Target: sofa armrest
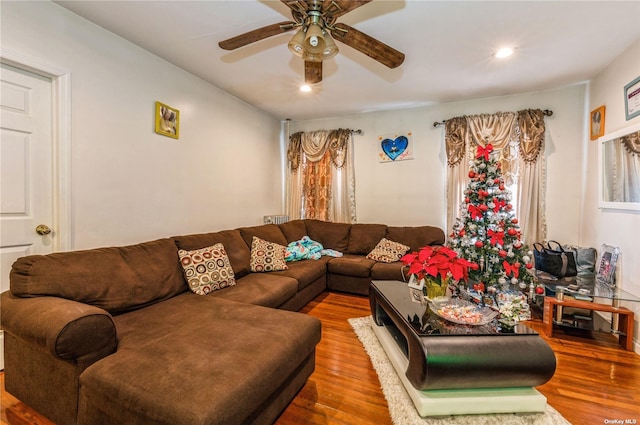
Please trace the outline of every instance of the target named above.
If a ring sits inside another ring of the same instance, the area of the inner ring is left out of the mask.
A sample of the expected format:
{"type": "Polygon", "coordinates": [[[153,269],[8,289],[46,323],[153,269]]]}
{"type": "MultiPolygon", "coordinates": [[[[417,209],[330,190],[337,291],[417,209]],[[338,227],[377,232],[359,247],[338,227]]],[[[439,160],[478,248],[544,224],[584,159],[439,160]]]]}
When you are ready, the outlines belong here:
{"type": "Polygon", "coordinates": [[[39,346],[47,352],[60,359],[72,362],[85,367],[115,352],[117,348],[116,328],[111,315],[103,309],[63,298],[47,297],[22,298],[13,296],[8,291],[1,294],[1,325],[3,330],[17,338],[39,346]]]}

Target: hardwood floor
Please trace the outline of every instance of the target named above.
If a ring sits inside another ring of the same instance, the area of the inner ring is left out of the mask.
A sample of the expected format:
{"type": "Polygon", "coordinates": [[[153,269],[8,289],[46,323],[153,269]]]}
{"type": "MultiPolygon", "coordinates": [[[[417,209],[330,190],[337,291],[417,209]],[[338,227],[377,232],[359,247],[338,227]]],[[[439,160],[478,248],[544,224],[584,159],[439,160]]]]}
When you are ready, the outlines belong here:
{"type": "MultiPolygon", "coordinates": [[[[316,370],[307,383],[277,421],[278,425],[363,424],[392,425],[386,402],[382,394],[377,376],[371,365],[367,355],[347,321],[349,318],[369,315],[368,298],[335,293],[324,293],[304,308],[302,312],[320,318],[323,325],[323,337],[317,348],[316,370]]],[[[549,403],[574,425],[614,423],[614,419],[622,420],[622,425],[640,423],[640,356],[632,352],[625,351],[606,338],[588,341],[570,335],[548,338],[543,335],[557,356],[557,369],[553,379],[538,388],[547,398],[549,403]]],[[[0,373],[2,389],[0,425],[55,425],[4,391],[4,374],[0,373]]],[[[528,324],[541,333],[543,324],[537,319],[528,324]]]]}

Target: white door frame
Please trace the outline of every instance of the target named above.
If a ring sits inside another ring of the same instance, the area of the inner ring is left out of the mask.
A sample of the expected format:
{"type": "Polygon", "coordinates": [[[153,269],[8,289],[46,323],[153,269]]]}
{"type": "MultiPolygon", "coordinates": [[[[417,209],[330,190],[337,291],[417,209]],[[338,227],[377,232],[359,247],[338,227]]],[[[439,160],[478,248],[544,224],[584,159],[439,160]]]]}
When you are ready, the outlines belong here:
{"type": "Polygon", "coordinates": [[[53,185],[52,189],[53,213],[52,227],[56,235],[52,242],[53,251],[67,251],[73,249],[73,229],[71,209],[71,75],[69,71],[5,49],[0,49],[0,63],[8,65],[34,73],[51,79],[53,88],[52,99],[52,111],[53,115],[52,128],[52,156],[53,185]]]}

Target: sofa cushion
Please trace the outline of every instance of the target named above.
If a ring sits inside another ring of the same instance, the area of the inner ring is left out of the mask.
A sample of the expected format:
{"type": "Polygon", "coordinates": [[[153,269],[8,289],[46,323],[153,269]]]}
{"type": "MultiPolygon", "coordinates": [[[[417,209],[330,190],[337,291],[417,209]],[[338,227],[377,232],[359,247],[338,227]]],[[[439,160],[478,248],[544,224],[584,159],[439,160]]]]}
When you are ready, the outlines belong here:
{"type": "Polygon", "coordinates": [[[274,242],[281,245],[287,245],[287,241],[284,235],[278,226],[274,224],[268,224],[252,227],[243,227],[238,229],[248,247],[252,246],[254,236],[269,242],[274,242]]]}
{"type": "Polygon", "coordinates": [[[352,224],[350,231],[348,247],[347,252],[351,254],[358,254],[365,255],[374,249],[380,240],[386,236],[387,226],[379,224],[357,224],[352,224]]]}
{"type": "Polygon", "coordinates": [[[187,286],[179,263],[176,247],[172,239],[161,239],[129,246],[101,248],[89,250],[27,256],[18,259],[14,264],[11,272],[10,285],[12,293],[19,297],[54,296],[68,299],[99,307],[113,314],[138,308],[164,300],[187,290],[187,286]]]}
{"type": "Polygon", "coordinates": [[[407,253],[410,248],[409,246],[392,241],[385,238],[382,238],[376,246],[366,257],[367,258],[379,262],[389,263],[399,261],[402,256],[407,253]]]}
{"type": "Polygon", "coordinates": [[[235,275],[236,279],[242,277],[250,272],[250,252],[249,245],[247,245],[238,230],[224,230],[219,232],[202,234],[196,234],[181,236],[175,236],[172,238],[179,249],[190,250],[198,249],[214,245],[218,243],[222,243],[228,256],[235,275]]]}
{"type": "Polygon", "coordinates": [[[376,262],[359,255],[346,254],[342,257],[338,258],[333,258],[329,261],[328,270],[331,273],[349,276],[360,277],[369,277],[371,269],[376,262]]]}
{"type": "Polygon", "coordinates": [[[398,261],[399,262],[388,263],[376,262],[371,269],[371,280],[397,280],[401,281],[408,282],[409,277],[407,273],[408,271],[408,267],[405,267],[403,263],[398,261]]]}
{"type": "Polygon", "coordinates": [[[120,342],[117,352],[88,368],[80,377],[80,393],[78,423],[109,423],[132,424],[153,423],[157,425],[182,424],[205,425],[250,423],[251,416],[272,397],[313,353],[321,335],[320,320],[303,314],[223,300],[209,296],[200,297],[188,292],[142,311],[119,316],[116,320],[120,342]]]}
{"type": "Polygon", "coordinates": [[[279,226],[286,239],[288,243],[298,240],[307,235],[307,231],[306,226],[304,220],[293,220],[288,222],[280,224],[279,226]]]}
{"type": "Polygon", "coordinates": [[[251,272],[267,272],[284,270],[288,269],[285,259],[286,247],[274,242],[269,242],[254,236],[251,246],[250,268],[251,272]]]}
{"type": "Polygon", "coordinates": [[[421,248],[427,245],[443,245],[445,241],[445,234],[441,228],[430,226],[404,227],[400,227],[388,226],[386,238],[410,246],[411,251],[417,251],[421,248]]]}
{"type": "Polygon", "coordinates": [[[301,290],[327,274],[327,264],[330,260],[330,257],[323,256],[317,260],[305,260],[290,262],[288,264],[289,269],[285,271],[272,272],[271,274],[290,277],[295,279],[298,283],[298,290],[301,290]]]}
{"type": "Polygon", "coordinates": [[[273,273],[251,273],[235,281],[236,285],[221,291],[215,291],[208,296],[223,299],[268,307],[277,308],[295,296],[298,290],[298,284],[297,280],[291,277],[279,276],[273,273]]]}
{"type": "Polygon", "coordinates": [[[190,251],[184,250],[179,250],[178,253],[184,272],[190,290],[199,295],[205,295],[210,292],[232,286],[236,284],[234,274],[230,262],[223,245],[219,243],[212,246],[190,251]]]}
{"type": "Polygon", "coordinates": [[[342,253],[347,252],[351,224],[327,222],[313,219],[305,220],[307,229],[308,235],[312,240],[320,242],[325,249],[333,249],[342,253]]]}

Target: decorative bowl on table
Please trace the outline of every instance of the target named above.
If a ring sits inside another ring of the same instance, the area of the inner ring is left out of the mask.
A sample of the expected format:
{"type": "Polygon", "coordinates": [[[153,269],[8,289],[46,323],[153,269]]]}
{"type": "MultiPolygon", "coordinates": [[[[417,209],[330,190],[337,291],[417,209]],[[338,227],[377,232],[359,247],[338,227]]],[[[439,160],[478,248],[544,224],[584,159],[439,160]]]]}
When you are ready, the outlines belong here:
{"type": "Polygon", "coordinates": [[[457,298],[438,298],[430,301],[433,312],[438,316],[446,320],[457,324],[466,325],[484,325],[492,321],[499,313],[499,312],[490,308],[479,306],[472,302],[457,298]]]}

